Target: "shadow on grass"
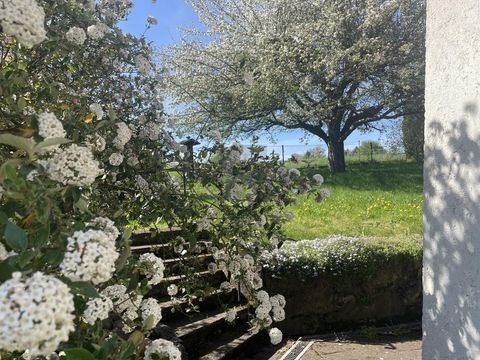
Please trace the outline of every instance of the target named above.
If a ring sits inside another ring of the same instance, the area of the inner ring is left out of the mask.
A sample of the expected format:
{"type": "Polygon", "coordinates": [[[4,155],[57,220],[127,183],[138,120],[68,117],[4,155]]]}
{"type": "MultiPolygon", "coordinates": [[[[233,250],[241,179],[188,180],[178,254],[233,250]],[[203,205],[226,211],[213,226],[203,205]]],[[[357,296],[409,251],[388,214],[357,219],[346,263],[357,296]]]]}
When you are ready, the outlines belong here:
{"type": "Polygon", "coordinates": [[[344,187],[361,190],[399,191],[417,193],[421,193],[423,188],[423,180],[422,163],[400,160],[390,160],[378,162],[360,162],[349,164],[345,173],[330,174],[327,166],[318,166],[312,165],[300,168],[303,174],[311,176],[319,172],[325,179],[325,186],[344,187]]]}

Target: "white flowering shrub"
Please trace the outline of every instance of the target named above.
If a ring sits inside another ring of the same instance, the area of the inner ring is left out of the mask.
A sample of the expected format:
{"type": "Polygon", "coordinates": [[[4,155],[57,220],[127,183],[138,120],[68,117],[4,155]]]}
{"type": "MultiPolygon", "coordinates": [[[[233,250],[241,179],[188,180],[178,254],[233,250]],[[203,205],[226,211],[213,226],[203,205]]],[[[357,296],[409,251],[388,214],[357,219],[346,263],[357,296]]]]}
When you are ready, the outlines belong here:
{"type": "MultiPolygon", "coordinates": [[[[176,142],[174,126],[164,114],[160,95],[162,76],[154,61],[154,51],[143,37],[138,38],[121,31],[117,23],[128,15],[133,2],[125,0],[78,1],[62,0],[0,1],[0,127],[0,354],[2,358],[17,359],[22,356],[43,357],[62,352],[67,357],[106,360],[169,358],[180,359],[180,353],[175,344],[162,339],[149,340],[148,336],[163,318],[158,300],[148,297],[149,291],[163,280],[166,269],[162,259],[152,254],[132,256],[129,248],[132,222],[143,224],[160,223],[181,228],[184,234],[170,244],[181,257],[199,253],[198,233],[209,232],[212,242],[208,249],[216,259],[207,267],[210,273],[223,272],[227,279],[220,286],[221,291],[237,290],[254,309],[250,311],[252,328],[258,331],[285,317],[283,297],[262,292],[260,256],[265,249],[275,250],[283,239],[280,226],[289,218],[283,208],[295,200],[297,193],[311,191],[307,178],[281,167],[277,159],[260,156],[261,149],[253,145],[246,160],[243,147],[238,142],[228,147],[220,143],[221,134],[211,134],[216,143],[198,153],[200,160],[192,171],[186,147],[176,142]],[[142,347],[131,339],[140,333],[142,347]]],[[[166,291],[170,297],[187,299],[207,287],[190,273],[177,285],[171,284],[166,291]]],[[[227,312],[227,320],[234,321],[237,316],[234,308],[227,312]]],[[[146,29],[157,22],[149,17],[146,29]]],[[[277,332],[272,341],[280,341],[277,332]]]]}

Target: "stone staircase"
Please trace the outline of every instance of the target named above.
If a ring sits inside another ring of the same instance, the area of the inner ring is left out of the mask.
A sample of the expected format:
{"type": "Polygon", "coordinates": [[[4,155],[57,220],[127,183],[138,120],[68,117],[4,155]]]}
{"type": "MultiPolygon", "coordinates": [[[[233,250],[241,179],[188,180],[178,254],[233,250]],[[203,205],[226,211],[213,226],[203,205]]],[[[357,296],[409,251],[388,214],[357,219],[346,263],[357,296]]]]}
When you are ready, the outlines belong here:
{"type": "Polygon", "coordinates": [[[197,243],[205,245],[198,250],[194,255],[179,256],[168,242],[183,234],[180,229],[172,229],[167,231],[151,232],[137,232],[132,235],[132,242],[131,249],[133,254],[138,255],[147,252],[152,252],[163,259],[166,268],[164,281],[153,287],[147,296],[156,298],[162,305],[162,322],[153,332],[151,338],[165,338],[175,342],[182,349],[185,359],[219,360],[224,359],[245,359],[254,354],[255,350],[268,344],[267,335],[262,332],[254,335],[249,332],[248,317],[249,308],[246,301],[236,290],[226,293],[218,290],[218,285],[227,279],[221,270],[212,275],[208,270],[208,265],[213,259],[212,255],[207,253],[208,235],[200,234],[197,243]],[[175,284],[181,290],[184,286],[194,291],[192,296],[187,298],[179,296],[180,300],[172,300],[166,291],[170,284],[175,284]],[[233,324],[226,322],[226,309],[235,307],[237,317],[233,324]]]}

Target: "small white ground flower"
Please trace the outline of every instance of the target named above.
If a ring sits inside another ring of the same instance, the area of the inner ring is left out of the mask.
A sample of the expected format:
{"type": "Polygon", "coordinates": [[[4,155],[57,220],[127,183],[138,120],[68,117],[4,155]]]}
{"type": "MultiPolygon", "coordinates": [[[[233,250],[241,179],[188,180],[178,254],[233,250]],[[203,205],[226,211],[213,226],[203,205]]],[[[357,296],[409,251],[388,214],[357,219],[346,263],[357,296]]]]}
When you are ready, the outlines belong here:
{"type": "Polygon", "coordinates": [[[72,144],[66,147],[58,149],[52,156],[43,163],[48,175],[52,180],[57,181],[65,185],[88,186],[92,184],[98,176],[103,173],[99,166],[99,162],[94,158],[92,153],[89,148],[73,144],[72,144]]]}
{"type": "Polygon", "coordinates": [[[37,272],[30,277],[22,279],[21,273],[14,273],[11,279],[0,285],[0,349],[8,351],[24,351],[28,349],[31,356],[46,356],[55,351],[61,342],[68,340],[70,332],[74,331],[74,304],[73,297],[68,286],[59,280],[52,276],[37,272]]]}
{"type": "Polygon", "coordinates": [[[144,360],[164,359],[173,360],[181,360],[181,353],[179,349],[175,345],[173,342],[163,339],[156,339],[151,344],[146,347],[145,353],[144,360]]]}
{"type": "Polygon", "coordinates": [[[21,44],[27,48],[29,48],[42,42],[46,37],[46,31],[44,27],[45,19],[45,14],[43,8],[39,6],[35,0],[0,0],[0,26],[5,34],[15,36],[21,44]]]}
{"type": "Polygon", "coordinates": [[[67,40],[71,43],[79,46],[83,45],[86,40],[86,35],[85,31],[81,28],[77,27],[72,27],[66,32],[65,36],[67,40]]]}
{"type": "Polygon", "coordinates": [[[115,243],[104,231],[91,229],[86,231],[77,231],[71,236],[68,239],[67,249],[63,260],[60,266],[62,274],[74,281],[91,281],[95,284],[103,283],[111,278],[115,270],[115,262],[119,255],[115,247],[115,243]]]}
{"type": "Polygon", "coordinates": [[[165,267],[162,259],[158,257],[152,253],[145,253],[140,256],[137,263],[139,267],[141,273],[146,276],[150,285],[154,285],[158,284],[163,280],[165,267]]]}
{"type": "Polygon", "coordinates": [[[277,328],[271,328],[269,332],[270,341],[272,345],[277,345],[281,343],[282,342],[283,336],[282,332],[277,328]]]}

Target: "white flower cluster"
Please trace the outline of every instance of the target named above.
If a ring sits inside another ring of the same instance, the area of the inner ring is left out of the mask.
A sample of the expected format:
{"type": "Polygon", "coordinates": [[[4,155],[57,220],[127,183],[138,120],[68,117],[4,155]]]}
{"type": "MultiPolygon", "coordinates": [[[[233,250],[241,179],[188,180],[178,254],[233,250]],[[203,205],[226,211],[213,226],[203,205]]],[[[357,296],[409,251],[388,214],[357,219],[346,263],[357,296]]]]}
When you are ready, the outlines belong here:
{"type": "MultiPolygon", "coordinates": [[[[38,134],[44,138],[44,140],[51,138],[63,138],[66,136],[66,132],[65,132],[62,124],[55,115],[54,113],[44,112],[38,115],[38,134]]],[[[57,149],[60,145],[55,145],[48,147],[51,149],[57,149]]]]}
{"type": "Polygon", "coordinates": [[[158,24],[158,20],[153,16],[147,16],[147,23],[151,25],[156,25],[158,24]]]}
{"type": "Polygon", "coordinates": [[[43,8],[39,6],[35,0],[0,0],[0,26],[5,34],[15,36],[25,47],[30,48],[35,45],[41,43],[46,37],[46,32],[44,27],[45,15],[43,8]]]}
{"type": "Polygon", "coordinates": [[[142,301],[142,296],[132,293],[127,293],[127,288],[123,285],[117,285],[119,284],[109,286],[100,293],[112,300],[114,311],[121,316],[123,323],[122,330],[126,333],[132,332],[131,322],[138,318],[138,309],[142,301]]]}
{"type": "Polygon", "coordinates": [[[170,284],[167,288],[167,294],[172,297],[177,295],[178,293],[178,289],[177,285],[173,284],[170,284]]]}
{"type": "Polygon", "coordinates": [[[81,28],[77,27],[72,27],[66,32],[65,36],[67,40],[71,43],[79,46],[83,45],[86,40],[86,35],[85,31],[81,28]]]}
{"type": "Polygon", "coordinates": [[[316,183],[317,185],[321,185],[324,181],[324,180],[323,176],[319,174],[316,174],[312,176],[312,178],[316,183]]]}
{"type": "Polygon", "coordinates": [[[118,124],[117,122],[117,135],[113,140],[113,144],[117,149],[122,150],[126,144],[130,140],[132,136],[132,132],[129,128],[127,124],[123,122],[119,122],[118,124]]]}
{"type": "Polygon", "coordinates": [[[135,58],[135,65],[140,74],[146,74],[152,70],[152,66],[147,58],[141,55],[137,55],[135,58]]]}
{"type": "Polygon", "coordinates": [[[124,159],[124,157],[122,154],[118,153],[112,153],[109,158],[109,163],[113,166],[120,166],[124,159]]]}
{"type": "Polygon", "coordinates": [[[52,157],[42,163],[48,174],[48,175],[52,180],[57,181],[65,185],[84,186],[88,186],[92,184],[98,176],[103,173],[99,166],[99,162],[94,157],[92,153],[88,147],[80,146],[75,144],[71,144],[54,152],[52,157]]]}
{"type": "Polygon", "coordinates": [[[115,242],[118,237],[120,233],[115,224],[112,220],[106,217],[96,217],[88,223],[87,222],[86,226],[91,227],[97,227],[105,233],[112,242],[115,242]]]}
{"type": "Polygon", "coordinates": [[[237,313],[234,308],[231,308],[226,311],[226,315],[225,320],[229,323],[230,323],[234,322],[237,316],[237,313]]]}
{"type": "Polygon", "coordinates": [[[165,267],[163,262],[161,258],[157,257],[154,253],[146,253],[145,254],[141,254],[139,258],[137,263],[139,267],[141,273],[146,276],[148,280],[148,284],[153,285],[159,284],[163,280],[165,267]]]}
{"type": "Polygon", "coordinates": [[[147,138],[153,141],[159,140],[160,136],[162,132],[162,128],[161,128],[160,124],[151,121],[147,123],[140,133],[140,137],[147,138]]]}
{"type": "Polygon", "coordinates": [[[207,136],[211,138],[216,141],[220,141],[222,138],[221,133],[217,130],[211,130],[207,132],[207,136]]]}
{"type": "Polygon", "coordinates": [[[115,262],[119,255],[115,247],[115,241],[102,230],[96,230],[90,229],[86,231],[77,231],[67,239],[68,243],[66,252],[63,260],[60,266],[62,274],[74,281],[91,281],[95,284],[103,283],[111,278],[115,270],[115,262]]]}
{"type": "Polygon", "coordinates": [[[132,166],[130,167],[134,167],[138,165],[139,163],[139,161],[137,157],[138,156],[132,155],[127,158],[127,165],[132,166]]]}
{"type": "Polygon", "coordinates": [[[110,313],[113,309],[113,304],[112,300],[104,295],[101,295],[100,297],[92,299],[87,302],[87,306],[83,314],[83,320],[90,325],[94,325],[97,320],[103,320],[108,318],[110,313]]]}
{"type": "Polygon", "coordinates": [[[181,360],[182,356],[180,351],[173,342],[163,339],[156,339],[151,344],[146,347],[145,353],[144,360],[164,359],[173,360],[181,360]]]}
{"type": "Polygon", "coordinates": [[[94,103],[89,106],[89,110],[94,113],[97,119],[98,120],[102,120],[104,116],[104,112],[102,107],[101,105],[97,103],[94,103]]]}
{"type": "Polygon", "coordinates": [[[55,351],[61,342],[68,340],[70,332],[74,331],[74,304],[73,297],[67,285],[52,276],[37,272],[29,278],[22,279],[20,273],[14,273],[11,279],[0,285],[0,349],[8,351],[23,351],[28,349],[30,355],[35,356],[48,355],[55,351]]]}
{"type": "Polygon", "coordinates": [[[88,36],[94,40],[99,40],[103,38],[108,31],[109,30],[107,26],[103,23],[99,23],[99,24],[88,26],[87,31],[88,36]]]}
{"type": "Polygon", "coordinates": [[[155,327],[159,323],[162,318],[162,308],[160,304],[156,299],[152,298],[148,298],[143,300],[140,306],[141,317],[142,317],[146,330],[149,330],[155,327]]]}
{"type": "Polygon", "coordinates": [[[259,303],[256,309],[255,313],[258,320],[257,323],[263,327],[267,327],[271,325],[273,321],[280,322],[285,319],[285,313],[284,309],[286,302],[284,297],[280,294],[270,297],[268,293],[263,290],[261,290],[256,293],[256,297],[259,303]],[[270,317],[270,311],[273,314],[270,317]]]}
{"type": "Polygon", "coordinates": [[[272,345],[277,345],[281,343],[283,338],[283,335],[281,331],[277,328],[271,328],[269,332],[270,342],[271,340],[272,345]]]}
{"type": "Polygon", "coordinates": [[[141,175],[136,175],[135,178],[137,189],[142,193],[146,195],[151,195],[152,192],[148,183],[141,175]]]}
{"type": "Polygon", "coordinates": [[[101,135],[95,134],[96,135],[92,135],[87,138],[88,140],[87,146],[93,151],[99,152],[103,152],[105,150],[106,146],[106,141],[101,135]]]}

